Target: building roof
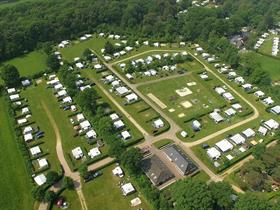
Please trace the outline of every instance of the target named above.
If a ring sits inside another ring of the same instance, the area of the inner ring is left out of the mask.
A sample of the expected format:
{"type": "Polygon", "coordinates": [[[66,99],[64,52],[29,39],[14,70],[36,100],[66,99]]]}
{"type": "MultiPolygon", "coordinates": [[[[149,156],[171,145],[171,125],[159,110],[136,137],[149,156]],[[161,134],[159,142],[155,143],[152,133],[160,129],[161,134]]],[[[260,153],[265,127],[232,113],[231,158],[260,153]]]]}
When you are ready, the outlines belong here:
{"type": "Polygon", "coordinates": [[[163,123],[162,119],[158,119],[153,122],[153,126],[156,128],[160,128],[164,126],[164,121],[163,123]]]}
{"type": "Polygon", "coordinates": [[[218,159],[221,155],[220,151],[219,151],[214,147],[207,149],[207,153],[210,158],[213,159],[218,159]]]}
{"type": "Polygon", "coordinates": [[[111,120],[114,121],[120,118],[119,117],[116,113],[114,113],[110,115],[111,120]]]}
{"type": "Polygon", "coordinates": [[[112,170],[112,173],[117,176],[122,177],[123,177],[123,171],[120,166],[118,166],[112,170]]]}
{"type": "Polygon", "coordinates": [[[135,189],[131,183],[128,183],[123,185],[122,184],[121,188],[124,195],[127,195],[132,193],[135,192],[135,189]]]}
{"type": "Polygon", "coordinates": [[[83,152],[81,148],[82,147],[77,147],[72,150],[72,154],[76,160],[77,159],[84,157],[83,156],[83,152]]]}
{"type": "Polygon", "coordinates": [[[94,147],[96,148],[92,148],[89,152],[88,155],[92,158],[94,158],[100,155],[101,155],[101,153],[98,147],[94,147]]]}
{"type": "Polygon", "coordinates": [[[31,148],[30,149],[31,156],[32,155],[34,156],[40,154],[41,152],[41,150],[39,146],[36,146],[31,148]]]}
{"type": "Polygon", "coordinates": [[[222,152],[226,152],[232,149],[233,149],[233,145],[226,139],[224,139],[220,141],[215,144],[222,152]]]}
{"type": "Polygon", "coordinates": [[[217,123],[222,122],[224,120],[222,116],[218,113],[217,112],[213,112],[209,114],[212,119],[217,123]]]}
{"type": "Polygon", "coordinates": [[[126,140],[130,138],[131,136],[129,132],[128,131],[124,131],[120,133],[122,134],[121,135],[124,140],[126,140]]]}
{"type": "Polygon", "coordinates": [[[44,184],[47,180],[45,175],[43,174],[39,174],[41,175],[36,175],[38,176],[34,177],[34,182],[35,180],[36,184],[40,186],[44,184]]]}
{"type": "Polygon", "coordinates": [[[163,150],[168,157],[176,166],[181,173],[185,175],[188,174],[193,173],[196,169],[197,171],[197,167],[189,157],[184,153],[176,146],[175,145],[171,145],[163,149],[163,150]]]}
{"type": "Polygon", "coordinates": [[[119,95],[123,95],[127,93],[128,93],[129,90],[125,87],[121,86],[123,87],[120,87],[116,88],[116,90],[119,95]]]}
{"type": "Polygon", "coordinates": [[[174,176],[164,163],[155,155],[152,156],[143,160],[142,163],[142,168],[145,173],[149,178],[154,185],[156,186],[160,185],[173,178],[174,176]]]}
{"type": "Polygon", "coordinates": [[[271,108],[271,112],[278,115],[280,114],[280,105],[276,105],[278,106],[275,106],[271,108]]]}
{"type": "Polygon", "coordinates": [[[279,128],[279,123],[273,119],[271,119],[267,121],[263,124],[270,130],[275,129],[277,129],[279,128]]]}
{"type": "Polygon", "coordinates": [[[113,123],[115,128],[118,129],[124,127],[125,125],[122,120],[119,120],[113,123]]]}
{"type": "Polygon", "coordinates": [[[42,159],[37,159],[40,169],[41,168],[48,166],[48,162],[47,162],[46,158],[40,158],[42,159]]]}
{"type": "Polygon", "coordinates": [[[236,134],[231,137],[230,136],[230,140],[234,142],[234,143],[238,145],[241,144],[245,143],[245,139],[242,135],[238,133],[239,134],[236,134]]]}
{"type": "Polygon", "coordinates": [[[247,138],[249,138],[255,136],[255,131],[253,129],[249,128],[245,130],[241,133],[247,138]]]}

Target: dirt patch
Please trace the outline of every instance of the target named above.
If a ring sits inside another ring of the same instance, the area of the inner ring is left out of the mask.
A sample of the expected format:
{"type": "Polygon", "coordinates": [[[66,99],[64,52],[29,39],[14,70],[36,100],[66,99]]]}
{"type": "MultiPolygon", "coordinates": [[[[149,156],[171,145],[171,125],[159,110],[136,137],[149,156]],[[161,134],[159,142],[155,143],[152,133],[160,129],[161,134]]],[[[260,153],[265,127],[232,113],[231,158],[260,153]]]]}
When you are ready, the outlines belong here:
{"type": "Polygon", "coordinates": [[[185,108],[187,109],[188,108],[192,107],[192,106],[191,102],[187,101],[183,101],[182,103],[181,101],[181,105],[185,108]]]}
{"type": "Polygon", "coordinates": [[[185,87],[186,88],[178,89],[175,91],[180,97],[182,97],[192,94],[192,92],[189,88],[185,87]]]}
{"type": "Polygon", "coordinates": [[[147,96],[153,101],[162,109],[164,109],[168,107],[159,99],[154,95],[152,93],[148,93],[147,96]]]}

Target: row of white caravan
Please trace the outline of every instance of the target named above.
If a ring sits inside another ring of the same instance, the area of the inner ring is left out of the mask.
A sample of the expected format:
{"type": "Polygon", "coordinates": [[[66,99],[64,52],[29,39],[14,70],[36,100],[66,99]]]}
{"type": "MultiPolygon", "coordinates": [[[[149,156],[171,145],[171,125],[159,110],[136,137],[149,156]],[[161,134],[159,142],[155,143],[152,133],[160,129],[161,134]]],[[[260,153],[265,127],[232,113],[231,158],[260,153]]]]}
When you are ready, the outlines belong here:
{"type": "MultiPolygon", "coordinates": [[[[212,160],[216,160],[220,158],[223,153],[227,153],[229,151],[233,150],[235,146],[239,147],[239,151],[241,152],[245,152],[247,150],[242,145],[246,143],[247,139],[249,139],[255,137],[256,133],[252,128],[248,128],[240,133],[238,133],[233,135],[216,143],[215,146],[211,147],[212,148],[207,149],[207,154],[212,160]]],[[[273,132],[278,129],[279,129],[279,123],[273,119],[271,119],[262,123],[259,127],[257,131],[258,134],[262,136],[266,136],[269,132],[273,132]]],[[[255,146],[258,142],[254,141],[253,139],[250,143],[255,146]]],[[[227,157],[230,161],[231,159],[227,157]]],[[[261,144],[262,140],[260,140],[261,144]]]]}
{"type": "MultiPolygon", "coordinates": [[[[28,143],[36,139],[40,138],[44,136],[44,132],[42,131],[37,130],[37,132],[34,128],[34,125],[25,125],[29,123],[29,119],[31,116],[31,112],[28,106],[27,105],[23,107],[22,107],[20,112],[21,118],[17,119],[17,124],[21,127],[23,139],[26,143],[28,143]]],[[[34,158],[38,157],[35,161],[36,161],[38,165],[38,169],[41,170],[48,167],[49,165],[47,158],[43,157],[39,157],[42,155],[42,151],[40,147],[41,146],[34,146],[28,149],[31,157],[34,158]]],[[[14,104],[14,105],[21,106],[23,105],[20,99],[19,91],[15,88],[8,88],[7,91],[8,94],[10,99],[14,104]]],[[[42,185],[46,182],[46,178],[44,174],[39,174],[38,176],[34,175],[33,179],[38,186],[42,185]]]]}

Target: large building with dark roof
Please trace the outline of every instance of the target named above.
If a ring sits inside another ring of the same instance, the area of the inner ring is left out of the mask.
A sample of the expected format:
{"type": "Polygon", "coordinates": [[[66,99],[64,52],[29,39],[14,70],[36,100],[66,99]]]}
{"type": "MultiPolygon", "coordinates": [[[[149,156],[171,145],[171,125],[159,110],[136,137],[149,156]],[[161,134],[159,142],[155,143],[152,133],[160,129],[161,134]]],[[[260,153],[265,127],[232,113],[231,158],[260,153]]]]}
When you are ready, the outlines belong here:
{"type": "Polygon", "coordinates": [[[155,155],[152,156],[147,158],[142,161],[142,169],[149,178],[154,185],[157,186],[161,185],[173,178],[174,178],[174,176],[164,163],[155,155]]]}
{"type": "Polygon", "coordinates": [[[167,156],[170,161],[174,163],[177,168],[182,175],[186,175],[191,174],[197,170],[198,169],[196,165],[193,162],[181,149],[174,145],[172,145],[163,149],[164,152],[167,156]]]}

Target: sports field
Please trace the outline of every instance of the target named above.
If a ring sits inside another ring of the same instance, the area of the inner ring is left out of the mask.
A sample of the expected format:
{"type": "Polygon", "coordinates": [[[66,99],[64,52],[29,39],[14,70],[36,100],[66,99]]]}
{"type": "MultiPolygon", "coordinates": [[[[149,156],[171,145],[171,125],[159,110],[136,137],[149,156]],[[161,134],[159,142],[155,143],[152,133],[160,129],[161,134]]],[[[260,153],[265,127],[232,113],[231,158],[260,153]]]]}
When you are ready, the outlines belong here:
{"type": "Polygon", "coordinates": [[[47,55],[41,51],[33,51],[33,52],[26,54],[20,57],[15,58],[5,62],[4,64],[11,64],[17,67],[19,71],[21,76],[30,76],[38,72],[45,71],[47,67],[46,64],[47,55]]]}
{"type": "Polygon", "coordinates": [[[139,208],[142,208],[146,210],[150,209],[145,200],[139,192],[133,194],[128,196],[124,196],[119,186],[120,182],[125,181],[125,184],[129,182],[129,178],[124,178],[120,179],[112,174],[112,170],[114,169],[115,165],[111,165],[101,170],[103,174],[99,177],[90,182],[83,184],[83,190],[87,203],[89,210],[94,210],[98,209],[107,210],[135,210],[139,208]],[[138,196],[142,200],[142,204],[135,207],[131,207],[130,201],[138,196]]]}
{"type": "Polygon", "coordinates": [[[34,202],[31,195],[31,190],[32,186],[31,181],[27,173],[24,161],[22,155],[17,146],[13,128],[12,123],[8,114],[7,105],[3,98],[4,97],[0,97],[0,105],[1,109],[0,114],[1,123],[0,130],[0,153],[1,151],[0,160],[1,169],[0,184],[1,185],[0,192],[0,208],[4,210],[13,210],[17,209],[24,210],[29,210],[33,209],[33,204],[34,202]]]}

